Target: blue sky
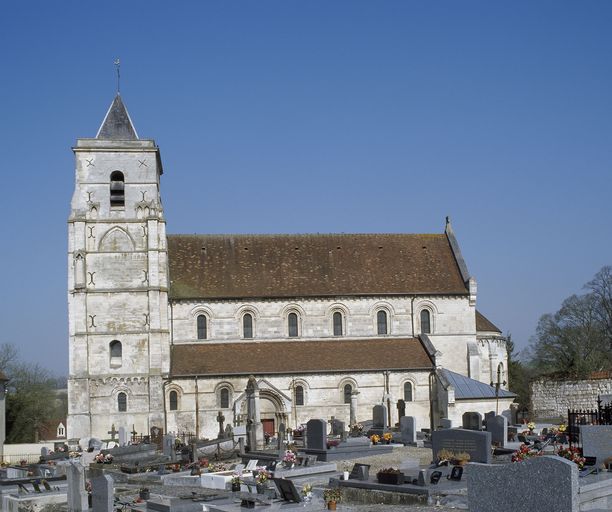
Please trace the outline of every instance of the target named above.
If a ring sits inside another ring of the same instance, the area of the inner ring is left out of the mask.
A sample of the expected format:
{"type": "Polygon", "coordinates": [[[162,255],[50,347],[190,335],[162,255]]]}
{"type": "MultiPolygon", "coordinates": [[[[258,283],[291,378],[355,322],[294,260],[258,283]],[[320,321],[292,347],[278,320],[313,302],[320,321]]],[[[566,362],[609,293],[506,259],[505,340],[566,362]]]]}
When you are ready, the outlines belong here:
{"type": "Polygon", "coordinates": [[[479,309],[524,347],[533,334],[539,315],[556,310],[564,298],[580,289],[604,264],[612,264],[610,180],[612,140],[612,2],[531,2],[285,1],[223,2],[5,2],[0,8],[0,91],[3,101],[0,117],[3,267],[0,341],[18,344],[24,359],[41,363],[60,375],[67,373],[66,224],[74,177],[72,146],[77,138],[94,136],[116,89],[113,59],[121,58],[122,95],[140,136],[154,138],[161,147],[163,163],[162,191],[169,233],[443,232],[445,215],[450,215],[468,265],[479,284],[479,309]]]}

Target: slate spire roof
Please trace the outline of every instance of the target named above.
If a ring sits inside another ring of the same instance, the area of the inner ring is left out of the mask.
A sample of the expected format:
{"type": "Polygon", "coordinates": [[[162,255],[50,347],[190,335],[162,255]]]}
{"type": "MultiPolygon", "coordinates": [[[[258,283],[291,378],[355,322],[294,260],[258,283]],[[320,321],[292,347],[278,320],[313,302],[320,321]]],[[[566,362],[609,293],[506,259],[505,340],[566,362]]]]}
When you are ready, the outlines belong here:
{"type": "Polygon", "coordinates": [[[109,108],[96,136],[97,139],[110,140],[137,140],[138,136],[127,110],[123,102],[118,92],[109,108]]]}

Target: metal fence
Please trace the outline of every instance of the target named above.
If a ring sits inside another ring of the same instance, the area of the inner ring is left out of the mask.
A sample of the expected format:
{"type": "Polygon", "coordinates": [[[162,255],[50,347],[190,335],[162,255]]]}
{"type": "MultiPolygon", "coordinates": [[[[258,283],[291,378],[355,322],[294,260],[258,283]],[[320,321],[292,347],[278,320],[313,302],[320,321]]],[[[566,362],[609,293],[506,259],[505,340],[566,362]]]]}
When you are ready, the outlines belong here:
{"type": "Polygon", "coordinates": [[[567,427],[568,439],[570,446],[580,447],[580,426],[587,425],[612,425],[612,403],[603,405],[601,398],[598,396],[597,409],[572,410],[568,409],[568,422],[567,427]]]}

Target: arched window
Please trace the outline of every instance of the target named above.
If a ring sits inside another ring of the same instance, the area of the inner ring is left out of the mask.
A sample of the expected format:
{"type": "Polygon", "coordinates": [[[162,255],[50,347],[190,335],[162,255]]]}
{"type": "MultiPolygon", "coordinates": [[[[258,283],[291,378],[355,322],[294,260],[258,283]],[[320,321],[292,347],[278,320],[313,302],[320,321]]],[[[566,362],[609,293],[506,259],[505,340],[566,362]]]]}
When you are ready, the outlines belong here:
{"type": "Polygon", "coordinates": [[[197,316],[197,339],[201,340],[206,339],[207,339],[207,319],[205,315],[202,314],[197,316]]]}
{"type": "Polygon", "coordinates": [[[407,381],[404,385],[404,393],[403,391],[404,397],[404,401],[408,402],[409,401],[413,401],[413,390],[412,383],[407,381]]]}
{"type": "Polygon", "coordinates": [[[292,312],[288,315],[287,319],[288,323],[288,336],[291,337],[297,337],[298,335],[298,317],[296,313],[292,312]]]}
{"type": "Polygon", "coordinates": [[[303,386],[299,385],[295,387],[295,405],[298,406],[303,406],[304,404],[304,390],[303,386]]]}
{"type": "Polygon", "coordinates": [[[119,392],[117,396],[117,401],[118,411],[121,412],[126,412],[127,410],[127,397],[126,393],[122,392],[119,392]]]}
{"type": "Polygon", "coordinates": [[[178,409],[178,395],[177,391],[172,390],[169,394],[169,410],[174,411],[178,409]]]}
{"type": "Polygon", "coordinates": [[[229,401],[230,403],[229,394],[229,389],[224,387],[225,388],[221,388],[219,396],[220,407],[225,409],[229,408],[229,401]]]}
{"type": "Polygon", "coordinates": [[[333,332],[334,336],[342,336],[343,334],[343,317],[341,312],[337,311],[333,313],[333,332]]]}
{"type": "Polygon", "coordinates": [[[344,399],[344,403],[346,404],[350,404],[351,402],[352,387],[351,384],[345,384],[343,389],[344,399]]]}
{"type": "Polygon", "coordinates": [[[377,333],[380,335],[384,335],[388,334],[387,312],[383,310],[379,310],[377,313],[377,333]]]}
{"type": "Polygon", "coordinates": [[[251,314],[247,313],[243,315],[243,337],[247,339],[253,338],[253,318],[251,314]]]}
{"type": "Polygon", "coordinates": [[[421,329],[421,333],[423,334],[427,334],[431,333],[431,315],[429,310],[425,309],[423,309],[420,314],[421,329]]]}
{"type": "Polygon", "coordinates": [[[111,366],[121,366],[122,362],[122,346],[121,342],[117,340],[114,340],[109,343],[110,358],[110,362],[111,366]]]}
{"type": "Polygon", "coordinates": [[[125,193],[124,176],[122,172],[118,171],[114,171],[110,177],[110,207],[124,207],[125,203],[125,193]]]}

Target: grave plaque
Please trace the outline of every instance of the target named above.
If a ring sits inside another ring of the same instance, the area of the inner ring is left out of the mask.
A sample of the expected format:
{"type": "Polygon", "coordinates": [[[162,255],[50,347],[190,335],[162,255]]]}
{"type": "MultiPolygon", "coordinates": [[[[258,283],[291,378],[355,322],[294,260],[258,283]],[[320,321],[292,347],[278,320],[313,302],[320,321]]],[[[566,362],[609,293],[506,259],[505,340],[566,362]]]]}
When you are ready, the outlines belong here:
{"type": "Polygon", "coordinates": [[[342,421],[332,417],[331,422],[331,435],[338,436],[340,436],[345,430],[345,423],[342,421]]]}
{"type": "Polygon", "coordinates": [[[470,462],[474,462],[491,463],[491,432],[479,432],[461,429],[446,429],[444,430],[433,431],[431,439],[432,443],[432,452],[435,459],[439,450],[446,449],[455,452],[467,452],[470,456],[470,462]]]}
{"type": "Polygon", "coordinates": [[[92,506],[93,512],[113,512],[114,490],[113,479],[108,475],[103,475],[92,479],[92,506]]]}
{"type": "Polygon", "coordinates": [[[327,435],[326,422],[321,419],[310,419],[307,424],[307,436],[306,445],[308,449],[321,450],[327,450],[327,435]]]}
{"type": "Polygon", "coordinates": [[[416,427],[415,418],[411,416],[404,416],[400,418],[400,425],[401,439],[402,443],[407,444],[415,444],[417,439],[416,434],[416,427]]]}
{"type": "Polygon", "coordinates": [[[165,434],[163,437],[163,453],[165,456],[169,456],[173,461],[175,457],[175,439],[174,435],[170,434],[165,434]]]}
{"type": "Polygon", "coordinates": [[[504,447],[506,444],[508,437],[508,426],[507,417],[501,416],[494,416],[489,418],[487,422],[487,426],[486,430],[491,433],[492,438],[492,442],[495,446],[504,447]]]}
{"type": "Polygon", "coordinates": [[[462,428],[469,430],[481,430],[482,422],[482,415],[477,412],[465,412],[462,417],[462,428]]]}

